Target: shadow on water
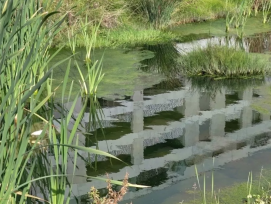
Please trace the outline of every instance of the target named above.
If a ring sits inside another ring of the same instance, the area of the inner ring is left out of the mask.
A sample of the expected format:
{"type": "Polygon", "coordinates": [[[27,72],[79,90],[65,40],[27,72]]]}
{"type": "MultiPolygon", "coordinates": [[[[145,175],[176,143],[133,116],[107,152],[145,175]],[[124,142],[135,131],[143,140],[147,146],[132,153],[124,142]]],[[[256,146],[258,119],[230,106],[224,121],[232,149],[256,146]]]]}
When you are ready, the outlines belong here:
{"type": "Polygon", "coordinates": [[[154,57],[146,59],[142,61],[141,60],[142,67],[141,65],[141,70],[146,71],[144,72],[160,73],[164,74],[166,76],[172,76],[172,75],[177,68],[178,66],[177,60],[179,56],[178,52],[175,48],[173,43],[168,43],[170,44],[147,45],[142,47],[144,48],[141,49],[150,51],[154,53],[154,57]]]}

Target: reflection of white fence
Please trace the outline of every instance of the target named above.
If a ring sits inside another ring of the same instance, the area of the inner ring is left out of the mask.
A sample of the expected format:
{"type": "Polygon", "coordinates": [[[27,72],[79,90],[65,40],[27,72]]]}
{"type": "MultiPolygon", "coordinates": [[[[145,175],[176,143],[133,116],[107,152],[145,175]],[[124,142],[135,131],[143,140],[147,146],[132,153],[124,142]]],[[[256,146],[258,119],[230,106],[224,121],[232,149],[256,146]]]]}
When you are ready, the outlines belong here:
{"type": "Polygon", "coordinates": [[[230,37],[228,40],[226,37],[213,37],[213,38],[197,40],[195,41],[184,43],[177,43],[176,46],[175,46],[179,53],[182,54],[188,53],[194,50],[198,49],[202,49],[207,48],[208,45],[220,45],[224,46],[226,45],[230,47],[242,47],[247,53],[249,50],[249,43],[244,40],[243,39],[240,43],[240,39],[238,42],[234,37],[230,37]]]}
{"type": "MultiPolygon", "coordinates": [[[[256,135],[270,132],[271,126],[271,121],[264,121],[252,127],[253,110],[249,107],[253,92],[251,87],[238,94],[240,101],[236,104],[226,106],[225,102],[226,94],[226,89],[219,92],[214,96],[201,100],[201,93],[189,91],[189,83],[184,90],[170,92],[149,97],[149,100],[143,101],[143,94],[141,91],[135,91],[137,97],[133,97],[134,101],[120,101],[122,106],[118,107],[104,109],[105,116],[104,119],[112,120],[121,119],[119,120],[131,121],[131,128],[133,133],[127,134],[116,140],[99,141],[98,144],[101,150],[109,151],[115,154],[130,154],[132,159],[133,164],[132,168],[126,167],[120,170],[116,173],[110,173],[109,177],[114,179],[121,180],[127,171],[130,177],[135,179],[138,175],[151,170],[166,167],[169,175],[173,175],[175,180],[181,180],[194,176],[194,166],[186,167],[183,175],[177,173],[171,168],[172,164],[177,164],[181,161],[194,157],[209,154],[215,151],[229,149],[231,151],[226,151],[218,156],[216,160],[216,166],[247,156],[249,153],[257,151],[264,148],[269,148],[269,144],[263,147],[251,148],[247,147],[237,150],[236,144],[242,142],[249,142],[254,139],[256,135]],[[154,126],[150,126],[151,129],[143,130],[144,122],[144,117],[148,116],[145,111],[148,110],[151,114],[158,113],[163,110],[169,110],[175,108],[186,117],[179,121],[170,122],[166,125],[154,126]],[[166,139],[179,139],[185,148],[172,150],[170,154],[160,157],[148,159],[144,159],[144,148],[162,142],[166,139]],[[238,118],[241,129],[231,133],[225,133],[224,129],[226,122],[238,118]],[[204,142],[200,141],[201,133],[201,127],[206,121],[210,121],[206,131],[212,142],[204,142]],[[201,111],[201,108],[208,107],[209,111],[201,111]],[[151,112],[154,107],[160,107],[158,108],[151,112]],[[142,96],[137,96],[140,92],[142,96]],[[125,114],[130,115],[125,118],[125,114]]],[[[72,187],[75,195],[86,195],[92,185],[98,188],[106,188],[106,183],[93,181],[87,182],[85,178],[75,178],[72,187]]],[[[142,194],[145,194],[152,190],[166,187],[172,181],[166,181],[165,183],[151,189],[140,190],[136,192],[129,192],[127,198],[131,199],[142,194]]],[[[85,161],[78,157],[77,164],[79,168],[76,173],[86,175],[85,161]]],[[[80,143],[84,146],[84,135],[80,136],[80,143]]],[[[79,152],[83,158],[87,158],[89,155],[83,152],[79,152]]],[[[271,116],[261,115],[262,119],[268,120],[271,116]]],[[[206,156],[203,163],[210,162],[210,159],[206,156]]],[[[88,117],[86,113],[84,120],[87,122],[88,117]]],[[[204,165],[209,169],[213,165],[204,165]]],[[[205,170],[199,169],[200,172],[205,170]]],[[[72,158],[70,164],[72,166],[72,158]]],[[[100,157],[101,160],[105,158],[100,157]]]]}
{"type": "MultiPolygon", "coordinates": [[[[252,127],[244,128],[240,130],[233,133],[227,134],[226,137],[219,137],[213,138],[212,142],[198,142],[194,146],[186,147],[182,149],[175,149],[169,154],[163,157],[147,159],[142,159],[140,163],[136,164],[131,167],[127,167],[120,169],[118,173],[110,173],[108,177],[120,180],[122,180],[126,172],[128,172],[130,178],[134,178],[142,172],[149,171],[153,169],[158,169],[162,167],[168,167],[172,162],[176,162],[188,159],[193,156],[195,157],[203,155],[207,155],[205,159],[202,161],[205,165],[205,169],[199,169],[199,173],[205,171],[210,170],[214,167],[218,167],[232,161],[245,157],[254,152],[264,149],[270,148],[271,144],[255,148],[251,148],[247,146],[241,149],[235,149],[237,148],[236,144],[244,141],[248,143],[253,140],[255,136],[262,133],[266,133],[270,132],[271,125],[271,121],[267,121],[260,124],[252,127]],[[216,158],[215,166],[213,166],[211,157],[208,157],[214,152],[221,149],[226,151],[216,158]]],[[[106,184],[98,181],[92,180],[94,181],[83,183],[73,184],[73,190],[79,194],[77,195],[85,195],[92,185],[99,189],[101,188],[105,188],[106,184]]],[[[195,176],[194,170],[194,166],[190,166],[185,168],[184,175],[180,175],[175,172],[169,169],[168,174],[175,177],[171,178],[175,181],[182,180],[195,176]]],[[[151,191],[150,189],[146,190],[143,189],[137,192],[128,193],[127,199],[131,199],[135,197],[133,196],[144,194],[156,189],[161,189],[171,184],[172,180],[171,180],[161,185],[154,187],[151,191]]]]}

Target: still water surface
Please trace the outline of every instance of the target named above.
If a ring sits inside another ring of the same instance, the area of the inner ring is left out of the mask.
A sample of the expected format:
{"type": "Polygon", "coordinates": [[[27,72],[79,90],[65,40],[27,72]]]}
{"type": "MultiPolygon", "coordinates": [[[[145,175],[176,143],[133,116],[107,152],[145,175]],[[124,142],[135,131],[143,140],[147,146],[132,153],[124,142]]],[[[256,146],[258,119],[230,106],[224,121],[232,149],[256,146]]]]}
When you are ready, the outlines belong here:
{"type": "MultiPolygon", "coordinates": [[[[103,132],[100,128],[90,131],[91,135],[79,134],[80,145],[96,148],[106,151],[122,159],[125,163],[99,156],[95,159],[94,155],[79,151],[76,174],[95,176],[108,177],[117,180],[122,180],[127,171],[129,175],[129,181],[133,183],[151,186],[151,188],[145,189],[131,188],[124,199],[124,204],[132,200],[135,203],[165,203],[165,199],[154,199],[147,195],[158,198],[163,193],[163,198],[174,197],[173,191],[168,191],[173,185],[188,186],[187,181],[195,176],[195,165],[197,165],[199,173],[209,171],[213,169],[218,170],[226,165],[232,165],[236,162],[246,158],[253,162],[257,156],[251,156],[258,152],[271,149],[271,131],[270,112],[259,113],[250,106],[254,102],[263,99],[267,96],[270,82],[269,78],[260,79],[215,81],[207,79],[191,79],[179,78],[172,80],[165,80],[161,76],[158,83],[148,88],[144,83],[135,83],[129,89],[128,94],[123,93],[119,100],[99,99],[104,113],[102,118],[103,132]]],[[[148,73],[145,77],[140,76],[141,80],[149,82],[151,78],[163,74],[167,74],[166,70],[173,70],[177,65],[176,59],[179,52],[189,49],[192,45],[203,46],[211,40],[207,39],[187,44],[149,46],[138,48],[135,52],[143,51],[148,54],[152,52],[154,56],[139,59],[140,65],[136,68],[140,72],[148,73]]],[[[106,183],[75,176],[72,186],[74,195],[83,203],[87,203],[87,194],[93,185],[100,190],[102,194],[106,192],[106,183]]],[[[246,38],[242,43],[247,51],[269,54],[270,50],[270,33],[246,38]]],[[[89,117],[88,112],[86,112],[82,121],[82,129],[88,129],[89,117]]],[[[79,113],[82,103],[80,98],[76,106],[75,116],[79,113]]],[[[174,203],[182,202],[178,198],[169,202],[174,203]]],[[[234,168],[243,168],[237,162],[234,168]]],[[[73,166],[73,158],[71,154],[70,165],[73,166]]],[[[234,174],[228,174],[229,178],[234,178],[234,174]]],[[[221,39],[213,39],[221,44],[221,39]]],[[[67,109],[72,104],[66,104],[67,109]]],[[[117,89],[113,92],[118,93],[117,89]]]]}

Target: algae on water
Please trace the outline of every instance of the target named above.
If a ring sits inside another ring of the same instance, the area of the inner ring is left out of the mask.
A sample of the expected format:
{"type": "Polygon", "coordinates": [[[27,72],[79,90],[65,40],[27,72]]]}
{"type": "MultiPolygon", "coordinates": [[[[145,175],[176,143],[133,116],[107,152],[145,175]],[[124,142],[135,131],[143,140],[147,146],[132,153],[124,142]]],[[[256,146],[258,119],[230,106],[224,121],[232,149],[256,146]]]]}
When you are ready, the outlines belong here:
{"type": "MultiPolygon", "coordinates": [[[[124,98],[124,96],[129,96],[133,95],[134,90],[138,85],[141,88],[146,88],[158,83],[164,79],[163,75],[152,73],[145,73],[139,69],[140,65],[140,61],[150,58],[154,56],[153,52],[147,51],[120,49],[95,50],[92,56],[92,61],[98,60],[102,60],[103,67],[102,71],[105,75],[98,88],[97,96],[113,100],[118,99],[124,98]]],[[[75,96],[80,90],[80,76],[76,67],[72,67],[70,73],[68,87],[72,82],[74,83],[73,88],[72,96],[75,96]]],[[[55,88],[60,84],[64,74],[67,62],[60,66],[55,69],[53,75],[53,84],[55,88]]],[[[55,57],[51,63],[57,62],[70,56],[71,52],[68,50],[64,50],[55,57]]],[[[83,68],[84,50],[82,49],[78,49],[78,54],[76,55],[77,61],[81,62],[83,68]]],[[[82,73],[86,75],[87,70],[82,69],[82,73]]],[[[61,87],[57,89],[57,93],[61,93],[61,87]]],[[[56,93],[56,101],[58,95],[56,93]]],[[[67,95],[68,97],[68,90],[67,95]]]]}

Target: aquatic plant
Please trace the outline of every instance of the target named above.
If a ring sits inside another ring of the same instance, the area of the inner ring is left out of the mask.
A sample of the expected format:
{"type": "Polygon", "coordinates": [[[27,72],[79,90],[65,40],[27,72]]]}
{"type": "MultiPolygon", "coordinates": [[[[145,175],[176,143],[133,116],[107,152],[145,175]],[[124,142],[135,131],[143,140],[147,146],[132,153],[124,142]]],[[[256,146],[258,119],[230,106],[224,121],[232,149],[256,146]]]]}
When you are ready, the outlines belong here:
{"type": "MultiPolygon", "coordinates": [[[[243,37],[244,29],[247,19],[251,14],[252,7],[253,3],[253,0],[242,0],[240,4],[238,5],[233,9],[229,11],[228,12],[226,16],[226,32],[229,32],[230,28],[233,27],[236,29],[238,36],[242,38],[243,37]],[[240,33],[239,28],[241,28],[241,32],[240,33]]],[[[228,2],[227,0],[227,4],[228,6],[228,2]]]]}
{"type": "Polygon", "coordinates": [[[234,19],[235,19],[235,16],[230,13],[232,12],[228,12],[226,16],[226,22],[225,20],[226,28],[225,30],[227,34],[229,32],[234,19]]]}
{"type": "Polygon", "coordinates": [[[76,36],[74,32],[74,28],[72,26],[71,28],[68,32],[69,46],[71,50],[73,55],[74,55],[76,50],[77,44],[77,40],[76,36]]]}
{"type": "Polygon", "coordinates": [[[92,30],[91,36],[89,33],[87,29],[87,23],[88,25],[87,16],[84,24],[82,24],[82,31],[84,39],[86,52],[85,57],[85,65],[88,71],[87,72],[87,76],[84,77],[81,71],[82,67],[79,66],[76,60],[75,61],[76,66],[80,74],[81,80],[81,86],[82,94],[80,94],[84,97],[96,96],[97,89],[99,84],[103,78],[105,74],[102,74],[102,63],[101,65],[102,60],[102,58],[98,64],[98,61],[92,62],[91,55],[92,50],[94,47],[96,40],[97,33],[99,28],[99,25],[95,26],[92,30]]]}
{"type": "Polygon", "coordinates": [[[229,47],[225,46],[221,46],[215,45],[213,46],[209,44],[206,48],[200,48],[188,53],[181,56],[180,63],[180,67],[181,67],[179,71],[184,73],[189,76],[208,76],[216,78],[225,78],[246,77],[258,75],[262,75],[270,70],[267,61],[244,51],[229,47]]]}
{"type": "MultiPolygon", "coordinates": [[[[32,184],[35,161],[30,165],[33,156],[38,143],[44,137],[48,124],[44,126],[44,130],[33,145],[29,146],[29,139],[33,118],[52,95],[51,93],[42,98],[46,88],[46,82],[50,76],[54,66],[48,69],[48,64],[52,57],[48,57],[48,49],[51,40],[57,31],[61,23],[64,19],[64,16],[50,26],[46,25],[46,20],[56,12],[47,12],[41,9],[39,1],[30,0],[22,1],[18,0],[10,1],[0,1],[0,27],[1,31],[0,38],[0,78],[0,98],[1,102],[0,109],[0,150],[0,198],[8,203],[22,203],[29,198],[41,199],[29,194],[32,184]]],[[[51,3],[46,0],[43,5],[46,10],[46,3],[51,3]]]]}
{"type": "MultiPolygon", "coordinates": [[[[70,94],[68,97],[64,94],[67,87],[67,83],[71,62],[69,61],[63,82],[62,101],[60,112],[60,118],[58,128],[56,128],[54,115],[52,81],[50,77],[54,68],[67,59],[65,59],[49,67],[49,61],[58,53],[56,52],[49,56],[48,50],[51,40],[59,30],[62,22],[65,20],[65,14],[52,23],[47,23],[47,19],[57,13],[57,11],[47,12],[47,7],[52,1],[46,1],[26,0],[24,1],[18,0],[8,1],[0,1],[0,79],[0,150],[0,193],[1,203],[31,203],[33,198],[42,201],[48,196],[49,203],[69,203],[71,192],[70,184],[67,180],[67,174],[70,149],[74,150],[74,159],[76,160],[77,150],[84,151],[94,154],[101,154],[105,156],[114,157],[110,154],[94,149],[78,146],[78,128],[87,103],[85,103],[79,113],[78,117],[74,119],[73,113],[78,96],[74,99],[71,107],[68,112],[64,112],[65,103],[71,101],[70,94]],[[43,122],[42,128],[34,134],[31,129],[36,118],[43,122]],[[44,199],[31,194],[37,189],[43,191],[44,199]],[[38,189],[38,183],[42,181],[48,182],[43,189],[38,189]],[[34,143],[29,143],[30,135],[37,137],[34,143]],[[69,125],[71,121],[74,122],[71,131],[69,125]],[[65,197],[65,190],[68,189],[68,197],[65,197]],[[48,138],[48,143],[42,143],[43,140],[48,138]],[[46,109],[43,115],[38,111],[46,109]],[[46,150],[50,149],[51,158],[46,150]]],[[[73,177],[76,169],[76,163],[74,161],[73,172],[73,177]]]]}
{"type": "Polygon", "coordinates": [[[257,14],[258,14],[261,3],[261,0],[254,0],[253,5],[254,11],[254,15],[257,16],[257,14]]]}
{"type": "Polygon", "coordinates": [[[262,9],[263,19],[263,23],[265,24],[269,21],[270,17],[271,1],[267,0],[262,0],[262,9]]]}

